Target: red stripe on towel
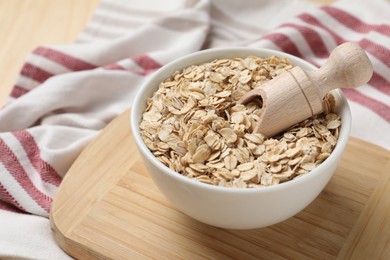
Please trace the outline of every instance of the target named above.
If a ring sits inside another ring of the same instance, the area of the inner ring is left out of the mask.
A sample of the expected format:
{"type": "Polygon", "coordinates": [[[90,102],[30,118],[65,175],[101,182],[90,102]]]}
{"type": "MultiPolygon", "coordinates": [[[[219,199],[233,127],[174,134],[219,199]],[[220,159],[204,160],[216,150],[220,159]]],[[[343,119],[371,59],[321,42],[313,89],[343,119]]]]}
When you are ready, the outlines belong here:
{"type": "Polygon", "coordinates": [[[116,63],[112,63],[114,64],[110,64],[103,67],[103,69],[110,70],[121,70],[126,71],[126,68],[116,63]]]}
{"type": "Polygon", "coordinates": [[[390,68],[390,49],[388,49],[383,46],[373,42],[367,39],[361,39],[363,40],[359,41],[359,45],[379,60],[384,63],[384,65],[390,68]]]}
{"type": "Polygon", "coordinates": [[[2,209],[15,212],[25,212],[25,210],[16,200],[7,190],[0,182],[0,198],[3,200],[0,200],[0,209],[2,209]],[[13,207],[10,206],[12,205],[13,207]]]}
{"type": "Polygon", "coordinates": [[[374,71],[373,75],[371,79],[368,83],[368,84],[372,86],[379,91],[387,95],[390,95],[390,83],[380,75],[374,71]]]}
{"type": "Polygon", "coordinates": [[[116,63],[112,64],[102,67],[107,70],[117,70],[121,71],[130,72],[137,75],[143,76],[147,75],[144,70],[138,71],[137,71],[133,69],[128,69],[116,63]]]}
{"type": "Polygon", "coordinates": [[[16,85],[15,84],[11,92],[10,96],[14,98],[17,98],[27,93],[28,92],[30,91],[20,86],[16,85]]]}
{"type": "Polygon", "coordinates": [[[141,55],[137,55],[130,58],[138,65],[138,66],[142,68],[146,71],[154,70],[159,69],[162,65],[147,55],[145,54],[141,55]]]}
{"type": "Polygon", "coordinates": [[[76,71],[89,70],[99,67],[83,60],[64,53],[57,50],[47,48],[43,47],[39,47],[33,51],[33,53],[42,56],[63,66],[69,69],[69,70],[76,71]]]}
{"type": "Polygon", "coordinates": [[[104,66],[103,68],[109,70],[118,70],[130,72],[141,76],[145,76],[157,70],[159,67],[155,64],[143,61],[138,61],[141,63],[136,65],[140,66],[140,67],[144,70],[140,70],[138,71],[134,69],[127,68],[117,63],[112,64],[104,66]],[[152,68],[150,69],[144,69],[145,68],[152,68]],[[141,65],[143,66],[142,68],[141,65]]]}
{"type": "Polygon", "coordinates": [[[371,31],[375,31],[384,35],[389,36],[390,36],[390,26],[388,25],[382,24],[374,25],[366,23],[365,23],[356,17],[352,15],[349,13],[337,8],[329,6],[325,6],[320,9],[322,9],[341,23],[345,25],[347,27],[357,32],[362,33],[367,33],[371,31]]]}
{"type": "MultiPolygon", "coordinates": [[[[18,160],[13,152],[6,144],[1,138],[0,141],[0,161],[9,173],[19,184],[24,191],[43,209],[48,212],[49,212],[52,199],[44,194],[36,188],[30,179],[28,175],[18,160]]],[[[2,174],[7,174],[6,172],[2,174]]]]}
{"type": "Polygon", "coordinates": [[[15,213],[25,213],[25,212],[19,209],[11,204],[7,203],[8,202],[2,201],[0,199],[0,210],[2,210],[15,213]]]}
{"type": "Polygon", "coordinates": [[[317,26],[317,27],[321,28],[329,33],[334,39],[338,45],[343,43],[344,41],[342,38],[326,27],[317,19],[313,16],[307,13],[305,13],[298,16],[301,20],[311,25],[317,26]]]}
{"type": "Polygon", "coordinates": [[[346,89],[343,89],[343,91],[349,99],[364,106],[368,108],[380,116],[389,123],[390,123],[390,106],[387,105],[372,98],[368,97],[354,89],[348,89],[350,88],[346,89]]]}
{"type": "Polygon", "coordinates": [[[304,38],[309,45],[312,51],[317,57],[322,58],[327,58],[329,54],[327,49],[321,37],[316,31],[311,28],[307,26],[298,25],[293,23],[286,23],[279,26],[282,27],[288,27],[296,29],[304,38]]]}
{"type": "Polygon", "coordinates": [[[36,143],[33,136],[26,130],[22,130],[18,131],[11,132],[17,139],[20,143],[24,149],[32,165],[37,171],[40,175],[43,181],[54,185],[58,187],[60,184],[62,179],[50,164],[43,160],[40,155],[40,149],[36,143]]]}
{"type": "Polygon", "coordinates": [[[289,37],[284,34],[280,33],[275,33],[271,34],[268,34],[261,38],[270,40],[285,52],[291,54],[295,56],[301,57],[301,55],[297,48],[295,44],[289,37]]]}
{"type": "Polygon", "coordinates": [[[31,64],[31,63],[26,62],[28,63],[25,63],[20,73],[22,75],[33,79],[38,82],[42,83],[43,82],[52,76],[54,75],[50,73],[43,69],[31,64]]]}

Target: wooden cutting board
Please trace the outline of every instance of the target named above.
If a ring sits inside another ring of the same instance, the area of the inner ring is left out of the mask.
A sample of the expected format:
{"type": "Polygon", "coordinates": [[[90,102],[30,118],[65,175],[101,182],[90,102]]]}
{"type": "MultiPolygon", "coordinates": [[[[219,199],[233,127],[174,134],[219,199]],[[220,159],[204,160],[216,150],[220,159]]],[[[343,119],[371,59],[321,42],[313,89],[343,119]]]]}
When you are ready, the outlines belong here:
{"type": "Polygon", "coordinates": [[[129,127],[129,111],[113,121],[80,155],[65,177],[56,195],[51,211],[51,225],[56,240],[63,250],[75,258],[86,259],[137,259],[141,258],[168,259],[197,259],[201,258],[224,259],[228,258],[247,259],[308,259],[390,259],[390,152],[384,149],[354,138],[350,139],[337,171],[325,189],[314,202],[297,215],[281,223],[265,228],[245,231],[229,230],[212,227],[194,220],[178,211],[158,190],[146,172],[134,143],[129,127]]]}

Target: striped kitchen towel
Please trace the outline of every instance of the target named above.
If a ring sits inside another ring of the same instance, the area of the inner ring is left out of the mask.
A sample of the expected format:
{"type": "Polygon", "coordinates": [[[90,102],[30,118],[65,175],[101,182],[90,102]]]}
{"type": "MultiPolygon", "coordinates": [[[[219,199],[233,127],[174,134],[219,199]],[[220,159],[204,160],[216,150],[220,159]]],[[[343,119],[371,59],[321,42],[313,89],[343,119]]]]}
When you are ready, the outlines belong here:
{"type": "MultiPolygon", "coordinates": [[[[27,58],[13,89],[8,103],[0,112],[0,214],[29,213],[47,218],[54,195],[63,177],[74,160],[91,139],[115,117],[131,106],[133,97],[140,86],[152,73],[165,64],[181,56],[204,49],[228,46],[246,46],[276,49],[298,56],[318,66],[322,65],[335,47],[346,41],[356,42],[365,49],[374,65],[374,75],[368,84],[357,89],[343,90],[350,102],[353,118],[352,135],[390,149],[390,2],[383,0],[340,0],[331,5],[321,7],[304,1],[196,0],[187,1],[169,0],[164,1],[154,0],[143,1],[103,0],[87,27],[74,44],[61,46],[42,46],[35,49],[27,58]]],[[[14,244],[13,250],[23,256],[22,246],[14,244]]],[[[0,254],[12,252],[0,243],[0,254]]]]}

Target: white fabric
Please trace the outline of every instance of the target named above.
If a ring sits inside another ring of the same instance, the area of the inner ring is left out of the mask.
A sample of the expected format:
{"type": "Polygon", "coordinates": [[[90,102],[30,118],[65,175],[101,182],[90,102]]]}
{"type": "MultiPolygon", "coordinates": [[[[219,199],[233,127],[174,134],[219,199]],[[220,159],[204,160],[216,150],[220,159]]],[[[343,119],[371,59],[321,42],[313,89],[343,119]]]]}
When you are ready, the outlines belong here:
{"type": "Polygon", "coordinates": [[[8,212],[0,210],[0,220],[1,224],[0,233],[0,259],[44,259],[51,260],[74,259],[70,257],[60,249],[54,240],[50,227],[49,220],[45,218],[37,216],[8,212]]]}

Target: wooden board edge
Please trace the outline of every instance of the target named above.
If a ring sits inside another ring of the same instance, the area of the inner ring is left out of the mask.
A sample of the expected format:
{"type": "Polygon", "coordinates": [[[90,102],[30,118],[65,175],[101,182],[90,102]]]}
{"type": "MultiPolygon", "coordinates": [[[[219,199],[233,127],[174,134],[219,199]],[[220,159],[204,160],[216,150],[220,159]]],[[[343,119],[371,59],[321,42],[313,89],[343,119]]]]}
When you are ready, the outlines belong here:
{"type": "MultiPolygon", "coordinates": [[[[59,203],[63,202],[67,198],[62,198],[62,194],[60,193],[62,185],[60,185],[52,204],[49,216],[50,225],[54,238],[57,243],[65,252],[73,257],[85,259],[107,259],[106,257],[96,252],[91,252],[91,250],[82,244],[70,238],[72,231],[68,229],[65,230],[63,226],[61,221],[58,221],[57,215],[63,213],[64,213],[62,207],[59,203]],[[59,193],[61,196],[58,197],[59,193]]],[[[76,159],[73,164],[69,169],[68,172],[71,171],[74,165],[77,165],[79,158],[88,153],[99,142],[100,138],[110,131],[111,128],[114,127],[122,122],[130,125],[129,120],[130,113],[130,109],[128,109],[114,119],[93,139],[89,143],[80,154],[76,159]]],[[[61,184],[66,183],[70,175],[66,175],[63,179],[61,184]]],[[[129,126],[122,130],[125,132],[130,131],[129,126]]],[[[89,210],[84,212],[84,215],[88,214],[89,210]]],[[[116,184],[112,182],[113,186],[116,184]]],[[[100,195],[103,197],[104,193],[100,195]]],[[[78,223],[73,223],[76,225],[78,223]]],[[[98,201],[93,202],[97,203],[98,201]]],[[[70,212],[68,210],[66,212],[70,212]]]]}
{"type": "Polygon", "coordinates": [[[96,259],[108,259],[103,255],[102,255],[95,251],[91,251],[88,247],[76,241],[69,238],[66,234],[66,232],[63,232],[56,224],[55,218],[50,212],[50,225],[52,232],[54,238],[58,246],[68,255],[77,259],[93,260],[96,259]]]}

